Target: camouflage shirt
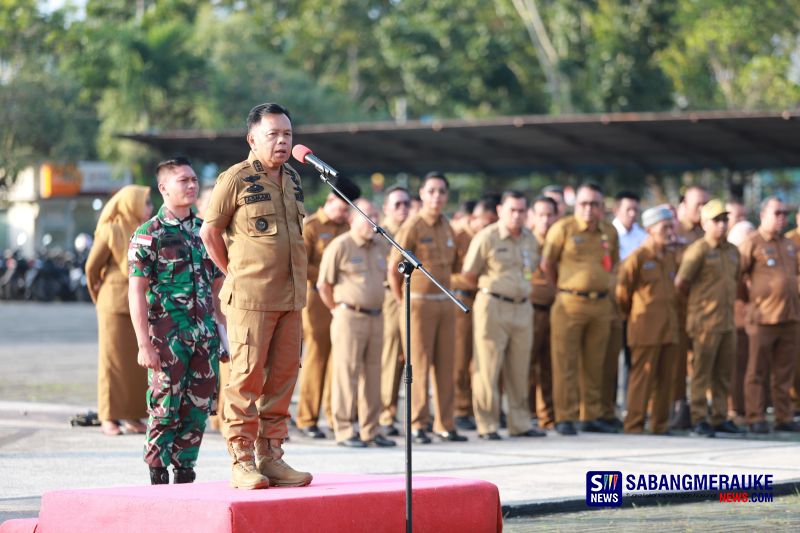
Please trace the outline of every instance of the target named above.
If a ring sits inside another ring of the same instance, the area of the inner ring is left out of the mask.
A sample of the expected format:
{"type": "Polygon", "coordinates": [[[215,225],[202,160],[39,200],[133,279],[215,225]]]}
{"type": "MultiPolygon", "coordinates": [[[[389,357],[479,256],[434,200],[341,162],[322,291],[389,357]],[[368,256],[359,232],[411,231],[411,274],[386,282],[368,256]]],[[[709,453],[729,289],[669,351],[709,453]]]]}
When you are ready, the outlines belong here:
{"type": "Polygon", "coordinates": [[[151,335],[161,338],[174,335],[187,340],[197,340],[217,334],[213,315],[212,282],[223,275],[210,258],[198,233],[203,222],[193,212],[186,218],[180,221],[173,218],[168,219],[166,206],[162,206],[157,214],[138,228],[132,237],[129,246],[129,277],[138,276],[148,278],[149,286],[146,294],[151,335]]]}

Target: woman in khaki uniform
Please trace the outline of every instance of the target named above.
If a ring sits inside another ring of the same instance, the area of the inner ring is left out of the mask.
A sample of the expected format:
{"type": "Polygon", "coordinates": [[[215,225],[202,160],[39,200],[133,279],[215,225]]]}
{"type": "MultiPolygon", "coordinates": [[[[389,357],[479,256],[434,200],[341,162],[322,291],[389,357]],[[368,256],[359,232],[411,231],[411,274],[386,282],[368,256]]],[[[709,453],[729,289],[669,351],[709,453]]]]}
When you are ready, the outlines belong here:
{"type": "Polygon", "coordinates": [[[139,420],[146,416],[145,394],[147,387],[147,370],[137,364],[138,347],[129,312],[128,299],[128,243],[135,229],[151,216],[150,187],[131,185],[123,188],[111,198],[102,211],[95,232],[94,243],[86,263],[86,272],[88,288],[97,310],[99,354],[98,375],[98,416],[102,423],[103,433],[107,435],[119,435],[121,431],[118,420],[122,420],[125,431],[131,433],[144,433],[147,427],[139,420]]]}

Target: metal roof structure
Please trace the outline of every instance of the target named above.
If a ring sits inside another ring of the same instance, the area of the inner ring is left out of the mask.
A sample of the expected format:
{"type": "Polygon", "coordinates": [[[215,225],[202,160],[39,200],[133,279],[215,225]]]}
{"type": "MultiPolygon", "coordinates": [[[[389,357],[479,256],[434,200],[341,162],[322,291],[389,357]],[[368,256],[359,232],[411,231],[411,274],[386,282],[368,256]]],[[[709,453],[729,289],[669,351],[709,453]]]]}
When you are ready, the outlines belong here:
{"type": "MultiPolygon", "coordinates": [[[[705,169],[723,169],[745,171],[768,169],[800,168],[800,110],[777,112],[620,113],[576,115],[539,115],[500,117],[491,119],[353,123],[295,126],[294,142],[307,145],[319,157],[344,174],[367,175],[374,172],[422,174],[432,169],[448,172],[477,172],[489,175],[519,175],[532,172],[600,175],[612,173],[626,174],[669,173],[705,169]]],[[[151,134],[125,134],[120,137],[147,144],[165,156],[179,154],[225,166],[243,160],[248,152],[244,130],[213,132],[183,130],[151,134]]]]}

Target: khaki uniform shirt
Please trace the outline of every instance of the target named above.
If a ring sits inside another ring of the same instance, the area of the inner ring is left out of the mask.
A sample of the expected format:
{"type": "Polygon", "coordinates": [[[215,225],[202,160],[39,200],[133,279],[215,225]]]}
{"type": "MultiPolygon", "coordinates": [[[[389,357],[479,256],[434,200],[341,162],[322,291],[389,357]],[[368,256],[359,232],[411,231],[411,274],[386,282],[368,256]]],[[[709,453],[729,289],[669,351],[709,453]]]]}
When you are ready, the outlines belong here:
{"type": "MultiPolygon", "coordinates": [[[[549,280],[539,265],[537,267],[533,273],[531,283],[531,302],[536,305],[545,306],[551,306],[555,300],[556,292],[556,287],[549,280]]],[[[544,246],[544,239],[540,239],[534,234],[540,248],[544,246]]]]}
{"type": "MultiPolygon", "coordinates": [[[[459,263],[463,264],[465,258],[471,242],[475,235],[469,226],[466,218],[461,223],[453,224],[454,237],[456,253],[459,263]]],[[[475,290],[467,281],[463,279],[460,273],[456,273],[451,276],[451,289],[456,290],[467,291],[471,292],[475,290]]]]}
{"type": "Polygon", "coordinates": [[[705,233],[700,225],[696,225],[687,220],[683,220],[678,223],[676,230],[679,243],[684,245],[688,245],[704,237],[705,233]]]}
{"type": "Polygon", "coordinates": [[[684,251],[678,272],[678,276],[689,283],[687,322],[686,328],[689,335],[694,336],[702,332],[713,333],[722,333],[735,329],[734,308],[739,278],[739,254],[737,248],[725,240],[715,244],[705,237],[694,242],[684,251]]]}
{"type": "Polygon", "coordinates": [[[205,221],[217,228],[225,229],[228,246],[228,274],[220,294],[221,302],[240,309],[267,311],[289,311],[302,309],[306,301],[306,284],[307,256],[302,234],[303,220],[306,214],[300,178],[296,171],[287,164],[283,165],[281,185],[268,177],[264,166],[251,151],[247,160],[231,167],[218,177],[205,214],[205,221]]]}
{"type": "Polygon", "coordinates": [[[760,229],[749,235],[739,247],[741,272],[744,279],[749,280],[749,301],[754,305],[748,322],[755,324],[776,324],[800,320],[800,297],[798,297],[798,256],[796,247],[791,240],[779,235],[768,241],[760,229]]]}
{"type": "Polygon", "coordinates": [[[650,242],[646,240],[643,245],[630,254],[620,266],[617,278],[616,297],[619,308],[628,321],[628,344],[632,346],[642,346],[675,343],[678,337],[678,317],[674,280],[678,265],[675,252],[667,248],[662,257],[658,258],[650,242]]]}
{"type": "Polygon", "coordinates": [[[574,216],[568,216],[557,221],[548,231],[543,254],[546,259],[556,262],[558,266],[558,288],[573,291],[590,292],[594,291],[603,292],[609,291],[613,283],[613,268],[619,261],[618,233],[613,225],[605,221],[600,221],[597,230],[591,232],[585,223],[574,216]]]}
{"type": "Polygon", "coordinates": [[[318,284],[325,283],[333,286],[333,296],[336,303],[344,303],[357,307],[374,310],[381,309],[384,297],[384,281],[386,277],[386,250],[376,241],[383,238],[376,235],[372,240],[365,240],[351,231],[333,239],[323,254],[319,269],[318,284]]]}
{"type": "Polygon", "coordinates": [[[312,286],[316,284],[323,252],[333,239],[349,230],[349,224],[346,222],[339,224],[332,221],[324,212],[321,207],[316,212],[307,218],[303,230],[303,236],[306,248],[308,260],[307,277],[312,286]]]}
{"type": "MultiPolygon", "coordinates": [[[[456,252],[454,235],[450,224],[443,215],[434,216],[422,210],[416,215],[405,222],[398,233],[396,240],[402,247],[411,251],[421,262],[424,268],[446,288],[450,286],[450,275],[455,272],[460,272],[460,265],[456,252]]],[[[440,290],[421,273],[413,273],[411,281],[411,292],[417,294],[441,294],[440,290]]],[[[402,258],[399,252],[393,249],[390,256],[390,268],[395,269],[402,258]]]]}
{"type": "Polygon", "coordinates": [[[470,246],[464,262],[464,271],[478,276],[478,288],[516,300],[526,299],[530,294],[532,275],[539,261],[539,244],[529,229],[523,227],[519,236],[514,237],[502,223],[496,222],[488,226],[476,234],[470,246]]]}

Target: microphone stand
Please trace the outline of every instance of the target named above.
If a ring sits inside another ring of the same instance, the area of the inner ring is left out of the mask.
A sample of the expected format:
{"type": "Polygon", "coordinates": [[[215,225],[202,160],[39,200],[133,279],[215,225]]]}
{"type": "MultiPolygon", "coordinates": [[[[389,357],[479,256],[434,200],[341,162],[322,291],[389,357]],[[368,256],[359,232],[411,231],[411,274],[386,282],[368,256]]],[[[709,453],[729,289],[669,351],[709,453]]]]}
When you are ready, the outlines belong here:
{"type": "Polygon", "coordinates": [[[320,172],[320,178],[366,220],[372,225],[374,232],[380,235],[394,248],[400,252],[404,260],[399,263],[398,270],[404,277],[405,302],[406,348],[404,371],[405,397],[405,452],[406,456],[405,467],[405,477],[406,529],[407,533],[412,533],[412,442],[411,419],[412,370],[411,361],[411,275],[417,269],[423,274],[446,295],[463,313],[469,313],[470,309],[457,298],[425,269],[420,261],[412,253],[401,246],[380,226],[370,218],[343,193],[332,182],[326,173],[320,172]]]}

